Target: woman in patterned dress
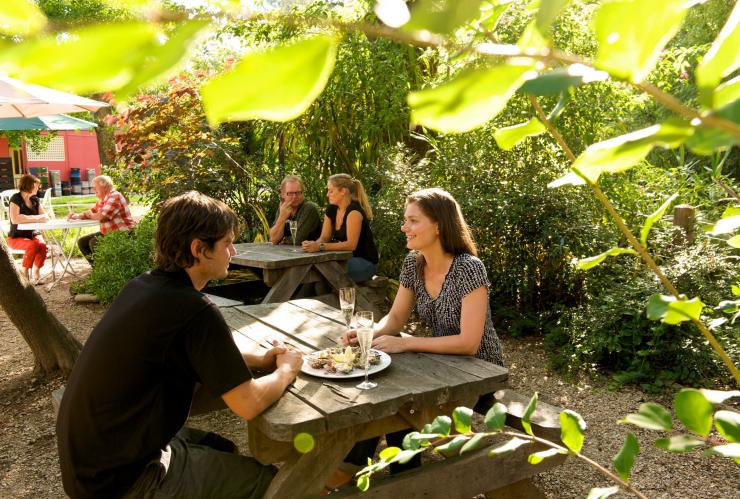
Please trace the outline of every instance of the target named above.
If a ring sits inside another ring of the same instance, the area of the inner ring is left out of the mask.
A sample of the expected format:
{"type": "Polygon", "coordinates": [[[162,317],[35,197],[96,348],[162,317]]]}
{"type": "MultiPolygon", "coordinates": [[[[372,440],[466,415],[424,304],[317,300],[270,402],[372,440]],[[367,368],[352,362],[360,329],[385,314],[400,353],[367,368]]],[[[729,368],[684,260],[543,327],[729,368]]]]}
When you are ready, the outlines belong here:
{"type": "MultiPolygon", "coordinates": [[[[401,274],[399,289],[389,313],[378,322],[374,333],[373,348],[389,353],[409,351],[443,354],[471,355],[499,365],[504,365],[501,346],[492,323],[488,297],[489,283],[484,265],[477,257],[477,251],[459,205],[450,194],[440,188],[429,188],[417,192],[407,197],[402,231],[407,236],[407,246],[412,252],[406,257],[401,274]],[[414,306],[423,323],[431,329],[432,337],[400,336],[401,330],[406,326],[414,306]]],[[[357,443],[346,458],[342,468],[334,472],[326,487],[330,491],[348,482],[357,468],[366,465],[368,456],[373,456],[379,437],[357,443]]],[[[421,456],[417,455],[405,464],[391,463],[391,474],[421,465],[421,456]]],[[[386,435],[388,446],[401,447],[406,430],[386,435]]],[[[357,344],[355,329],[343,334],[344,345],[357,344]]],[[[490,396],[483,396],[476,407],[477,411],[485,411],[491,404],[490,396]]]]}

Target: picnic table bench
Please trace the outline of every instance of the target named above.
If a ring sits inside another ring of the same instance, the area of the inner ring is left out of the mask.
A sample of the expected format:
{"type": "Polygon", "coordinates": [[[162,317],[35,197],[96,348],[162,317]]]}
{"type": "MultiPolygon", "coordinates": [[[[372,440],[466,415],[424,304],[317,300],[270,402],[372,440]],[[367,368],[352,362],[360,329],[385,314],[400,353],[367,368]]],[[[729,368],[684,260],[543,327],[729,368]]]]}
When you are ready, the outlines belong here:
{"type": "MultiPolygon", "coordinates": [[[[506,387],[509,370],[473,357],[422,353],[391,354],[392,363],[386,369],[372,376],[379,386],[370,390],[357,390],[358,379],[325,379],[301,373],[280,400],[248,424],[249,443],[252,454],[263,463],[283,463],[266,494],[266,498],[296,498],[317,496],[330,475],[357,441],[408,428],[420,429],[439,415],[448,415],[458,406],[472,407],[481,395],[496,392],[496,397],[522,404],[506,387]],[[302,454],[293,447],[294,438],[303,432],[312,435],[315,445],[312,451],[302,454]]],[[[489,457],[485,448],[390,477],[373,476],[370,489],[362,497],[467,497],[513,484],[561,463],[566,456],[557,456],[535,465],[528,464],[527,455],[544,447],[524,446],[510,454],[489,457]]],[[[340,311],[316,300],[303,299],[276,304],[223,306],[221,310],[240,349],[268,348],[272,339],[281,339],[289,346],[307,353],[339,344],[344,327],[340,311]]],[[[540,408],[532,420],[537,431],[549,429],[551,437],[559,434],[557,417],[540,408]]],[[[350,487],[332,496],[345,497],[360,494],[356,488],[350,487]]],[[[509,414],[507,424],[517,425],[516,407],[509,414]]]]}

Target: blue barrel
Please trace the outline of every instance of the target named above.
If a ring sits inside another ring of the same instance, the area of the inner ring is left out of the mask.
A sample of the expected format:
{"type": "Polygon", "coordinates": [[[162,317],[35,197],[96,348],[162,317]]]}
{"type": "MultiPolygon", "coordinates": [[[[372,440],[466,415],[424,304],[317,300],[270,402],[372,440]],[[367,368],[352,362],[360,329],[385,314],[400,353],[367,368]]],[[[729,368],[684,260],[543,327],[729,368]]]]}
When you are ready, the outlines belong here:
{"type": "Polygon", "coordinates": [[[80,168],[70,168],[70,185],[72,193],[78,195],[82,194],[81,177],[80,168]]]}

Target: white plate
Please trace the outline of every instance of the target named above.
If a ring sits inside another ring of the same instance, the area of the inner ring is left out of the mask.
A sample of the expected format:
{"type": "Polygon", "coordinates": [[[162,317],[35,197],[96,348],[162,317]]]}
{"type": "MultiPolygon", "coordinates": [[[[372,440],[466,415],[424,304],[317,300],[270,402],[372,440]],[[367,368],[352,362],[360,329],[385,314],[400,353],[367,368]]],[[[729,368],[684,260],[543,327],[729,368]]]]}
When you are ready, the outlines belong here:
{"type": "MultiPolygon", "coordinates": [[[[346,374],[342,373],[332,373],[320,368],[314,368],[310,366],[308,356],[305,356],[301,370],[303,373],[322,378],[339,379],[348,379],[362,377],[365,375],[364,369],[359,369],[355,368],[351,372],[346,374]]],[[[373,349],[372,351],[377,353],[379,356],[379,364],[369,365],[368,374],[369,375],[382,371],[391,364],[391,358],[387,353],[373,349]]]]}

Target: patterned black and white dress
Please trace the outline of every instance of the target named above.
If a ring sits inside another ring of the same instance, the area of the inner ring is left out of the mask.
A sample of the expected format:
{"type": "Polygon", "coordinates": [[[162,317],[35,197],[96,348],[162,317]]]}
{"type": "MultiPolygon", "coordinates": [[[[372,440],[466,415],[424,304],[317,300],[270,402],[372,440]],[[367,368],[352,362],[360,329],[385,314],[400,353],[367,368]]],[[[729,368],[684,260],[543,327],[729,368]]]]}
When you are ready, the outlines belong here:
{"type": "MultiPolygon", "coordinates": [[[[460,334],[462,303],[463,298],[476,289],[482,286],[491,287],[481,259],[466,253],[455,255],[438,296],[435,300],[427,292],[422,275],[417,275],[417,253],[413,252],[406,256],[400,278],[400,284],[410,290],[415,296],[417,312],[422,322],[430,328],[434,337],[447,336],[460,334]]],[[[492,323],[490,306],[488,306],[483,336],[476,357],[504,367],[502,348],[492,323]]]]}

